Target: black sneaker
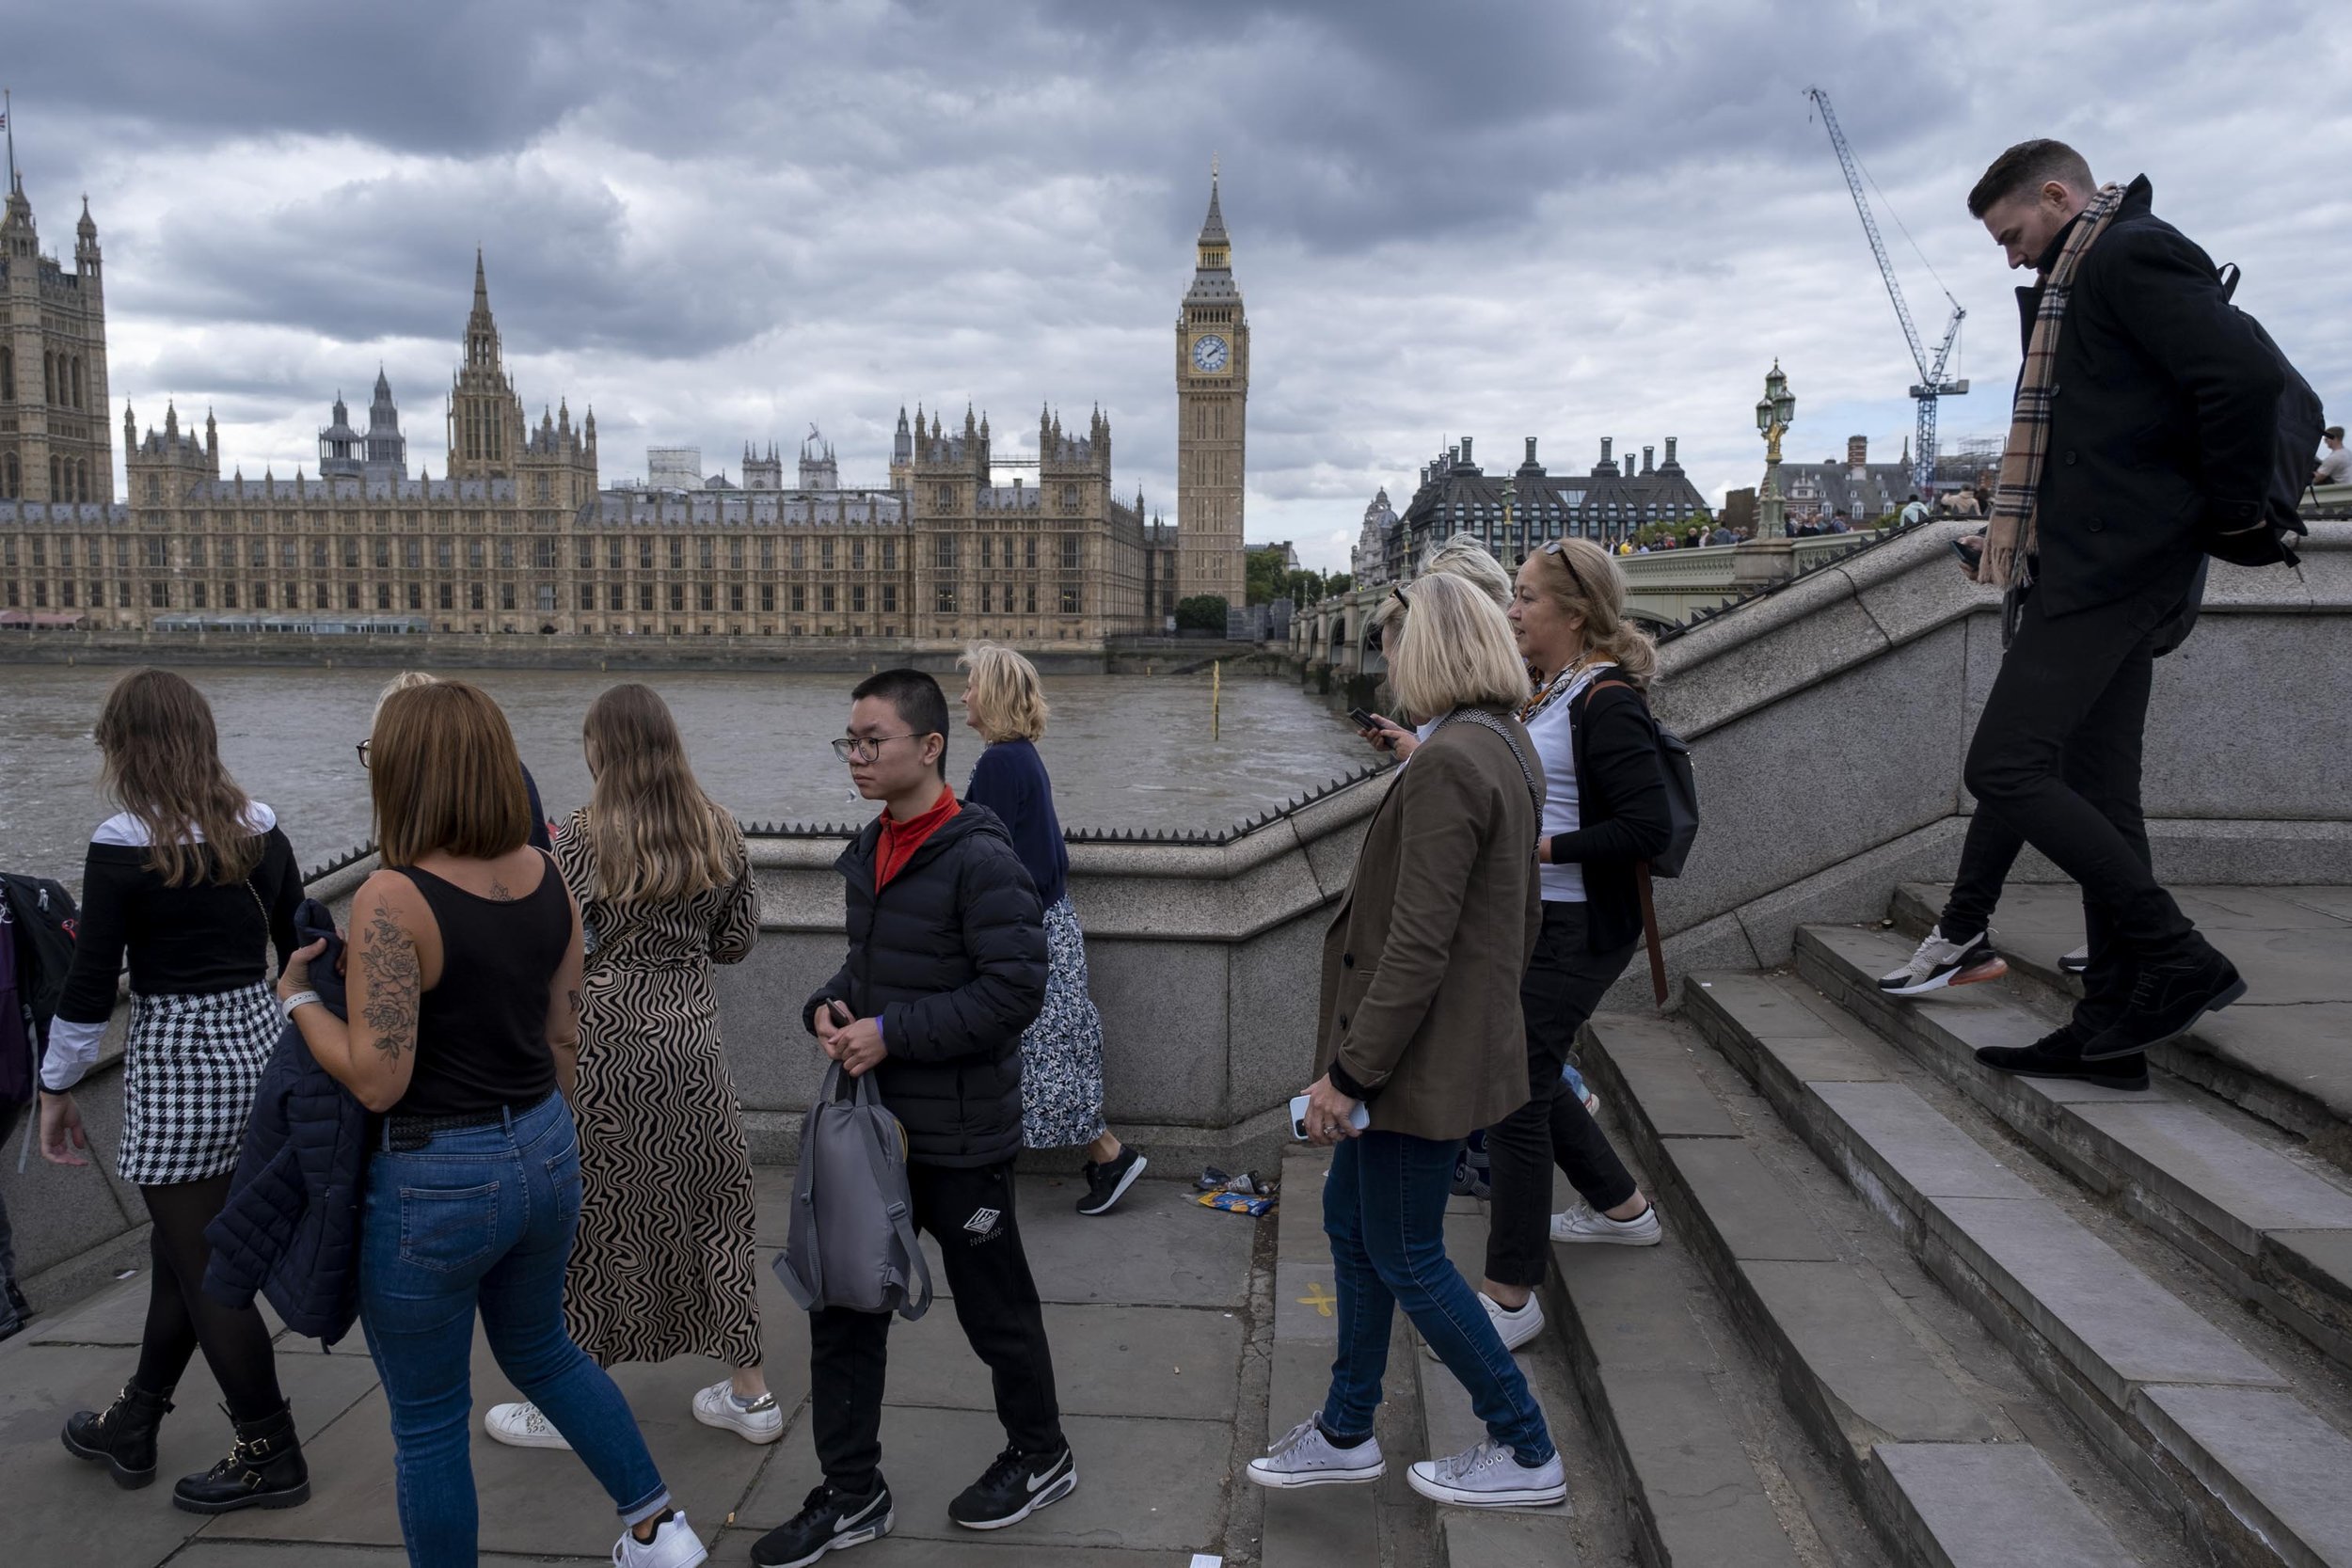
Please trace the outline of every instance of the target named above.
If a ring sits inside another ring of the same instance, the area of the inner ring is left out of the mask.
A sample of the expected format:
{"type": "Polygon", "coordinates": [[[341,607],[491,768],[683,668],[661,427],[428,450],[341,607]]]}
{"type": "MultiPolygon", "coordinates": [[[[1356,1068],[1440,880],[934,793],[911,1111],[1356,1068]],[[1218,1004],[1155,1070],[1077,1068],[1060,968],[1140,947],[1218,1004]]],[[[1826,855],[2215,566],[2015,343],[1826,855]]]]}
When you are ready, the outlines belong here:
{"type": "Polygon", "coordinates": [[[1132,1147],[1123,1147],[1119,1156],[1107,1164],[1086,1162],[1083,1171],[1089,1191],[1075,1205],[1081,1215],[1097,1216],[1109,1212],[1148,1166],[1148,1160],[1132,1147]]]}
{"type": "Polygon", "coordinates": [[[750,1560],[760,1568],[805,1568],[832,1551],[873,1542],[890,1533],[894,1526],[892,1500],[886,1484],[878,1481],[873,1494],[853,1496],[828,1485],[819,1485],[808,1495],[802,1511],[786,1523],[762,1536],[751,1548],[750,1560]]]}
{"type": "Polygon", "coordinates": [[[2087,944],[2075,948],[2060,956],[2058,961],[2058,967],[2061,973],[2069,975],[2079,976],[2086,974],[2090,963],[2090,952],[2087,944]]]}
{"type": "Polygon", "coordinates": [[[1066,1445],[1052,1453],[1026,1454],[1010,1446],[1001,1452],[981,1478],[958,1496],[949,1505],[950,1519],[966,1528],[984,1530],[1000,1528],[1018,1523],[1039,1509],[1062,1499],[1073,1492],[1077,1482],[1073,1455],[1066,1445]]]}
{"type": "Polygon", "coordinates": [[[1979,1062],[1990,1068],[2023,1077],[2074,1080],[2116,1089],[2143,1090],[2149,1087],[2150,1078],[2144,1054],[2136,1053],[2090,1064],[2083,1058],[2084,1033],[2070,1022],[2026,1048],[1979,1048],[1974,1053],[1979,1062]]]}
{"type": "Polygon", "coordinates": [[[2123,1017],[2085,1043],[2082,1053],[2085,1061],[2101,1061],[2137,1053],[2185,1033],[2204,1013],[2224,1007],[2243,996],[2248,988],[2229,959],[2217,950],[2202,942],[2203,954],[2184,963],[2141,966],[2123,1017]]]}

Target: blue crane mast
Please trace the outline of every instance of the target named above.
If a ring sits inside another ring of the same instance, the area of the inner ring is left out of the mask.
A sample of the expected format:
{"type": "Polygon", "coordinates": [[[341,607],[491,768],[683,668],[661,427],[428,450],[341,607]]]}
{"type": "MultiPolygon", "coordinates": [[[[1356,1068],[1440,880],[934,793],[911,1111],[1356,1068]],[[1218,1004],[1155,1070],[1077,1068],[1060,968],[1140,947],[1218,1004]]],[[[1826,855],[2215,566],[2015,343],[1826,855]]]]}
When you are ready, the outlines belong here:
{"type": "Polygon", "coordinates": [[[1945,380],[1947,366],[1966,312],[1947,290],[1945,294],[1952,309],[1947,332],[1931,361],[1903,294],[1863,187],[1862,174],[1823,89],[1809,87],[1804,92],[1820,112],[1921,380],[1908,389],[1917,407],[1912,486],[1925,499],[1932,500],[1937,447],[1938,399],[1968,392],[1967,379],[1945,380]]]}

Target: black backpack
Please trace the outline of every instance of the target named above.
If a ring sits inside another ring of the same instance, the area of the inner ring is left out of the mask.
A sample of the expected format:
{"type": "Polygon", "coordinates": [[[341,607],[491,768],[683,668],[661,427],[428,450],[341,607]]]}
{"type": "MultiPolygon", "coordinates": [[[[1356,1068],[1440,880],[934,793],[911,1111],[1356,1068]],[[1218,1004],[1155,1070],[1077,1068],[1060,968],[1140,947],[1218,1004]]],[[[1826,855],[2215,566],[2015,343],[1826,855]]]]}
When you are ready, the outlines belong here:
{"type": "Polygon", "coordinates": [[[61,882],[19,874],[0,873],[0,940],[13,943],[15,983],[14,1000],[23,1009],[23,1041],[26,1055],[0,1064],[0,1099],[17,1101],[16,1087],[24,1089],[21,1099],[30,1099],[51,1025],[73,960],[77,922],[76,903],[61,882]]]}
{"type": "Polygon", "coordinates": [[[1597,681],[1584,691],[1585,711],[1598,690],[1616,686],[1633,692],[1651,726],[1667,800],[1670,829],[1667,847],[1652,860],[1636,864],[1636,883],[1656,1002],[1662,1007],[1668,1002],[1669,990],[1651,885],[1653,877],[1678,878],[1697,834],[1700,820],[1693,762],[1687,743],[1659,723],[1641,690],[1624,680],[1597,681]]]}
{"type": "MultiPolygon", "coordinates": [[[[2312,388],[2256,319],[2240,309],[2237,316],[2281,371],[2283,383],[2278,404],[2273,467],[2264,494],[2262,519],[2249,527],[2226,532],[2206,531],[2202,543],[2206,553],[2239,566],[2299,565],[2296,541],[2309,533],[2297,507],[2311,488],[2313,465],[2312,453],[2319,444],[2324,423],[2323,405],[2312,388]]],[[[2223,265],[2217,274],[2226,300],[2233,294],[2241,275],[2234,263],[2223,265]]]]}

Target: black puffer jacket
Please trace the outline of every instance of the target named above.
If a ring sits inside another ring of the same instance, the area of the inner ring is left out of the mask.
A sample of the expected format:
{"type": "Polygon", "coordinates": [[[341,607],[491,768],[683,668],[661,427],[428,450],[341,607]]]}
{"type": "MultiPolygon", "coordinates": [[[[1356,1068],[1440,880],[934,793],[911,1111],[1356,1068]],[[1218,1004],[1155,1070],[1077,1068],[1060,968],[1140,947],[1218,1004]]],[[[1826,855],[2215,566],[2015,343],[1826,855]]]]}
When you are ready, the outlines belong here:
{"type": "Polygon", "coordinates": [[[873,873],[881,819],[869,824],[834,863],[847,881],[848,959],[803,1006],[803,1024],[812,1028],[817,1007],[839,998],[859,1017],[880,1016],[887,1055],[875,1071],[882,1098],[908,1131],[911,1160],[939,1165],[973,1168],[1011,1159],[1022,1144],[1021,1037],[1041,1009],[1049,958],[1040,901],[1002,821],[984,807],[963,802],[876,896],[873,873]]]}

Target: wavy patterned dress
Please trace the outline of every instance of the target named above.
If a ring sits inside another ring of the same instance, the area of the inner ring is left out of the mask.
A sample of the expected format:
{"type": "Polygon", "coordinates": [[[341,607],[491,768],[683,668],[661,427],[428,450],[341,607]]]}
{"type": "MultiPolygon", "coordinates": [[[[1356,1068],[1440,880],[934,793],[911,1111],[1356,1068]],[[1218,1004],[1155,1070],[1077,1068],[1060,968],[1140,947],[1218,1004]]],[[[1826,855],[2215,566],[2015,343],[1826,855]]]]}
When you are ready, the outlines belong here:
{"type": "Polygon", "coordinates": [[[572,814],[556,841],[555,855],[595,940],[585,966],[579,1067],[573,1106],[580,1137],[583,1200],[566,1279],[564,1312],[573,1339],[602,1366],[698,1354],[738,1368],[758,1365],[761,1355],[755,1296],[753,1176],[735,1088],[722,1051],[710,965],[742,961],[758,933],[758,894],[739,842],[735,880],[690,899],[654,906],[613,906],[596,896],[596,858],[585,808],[572,814]]]}

